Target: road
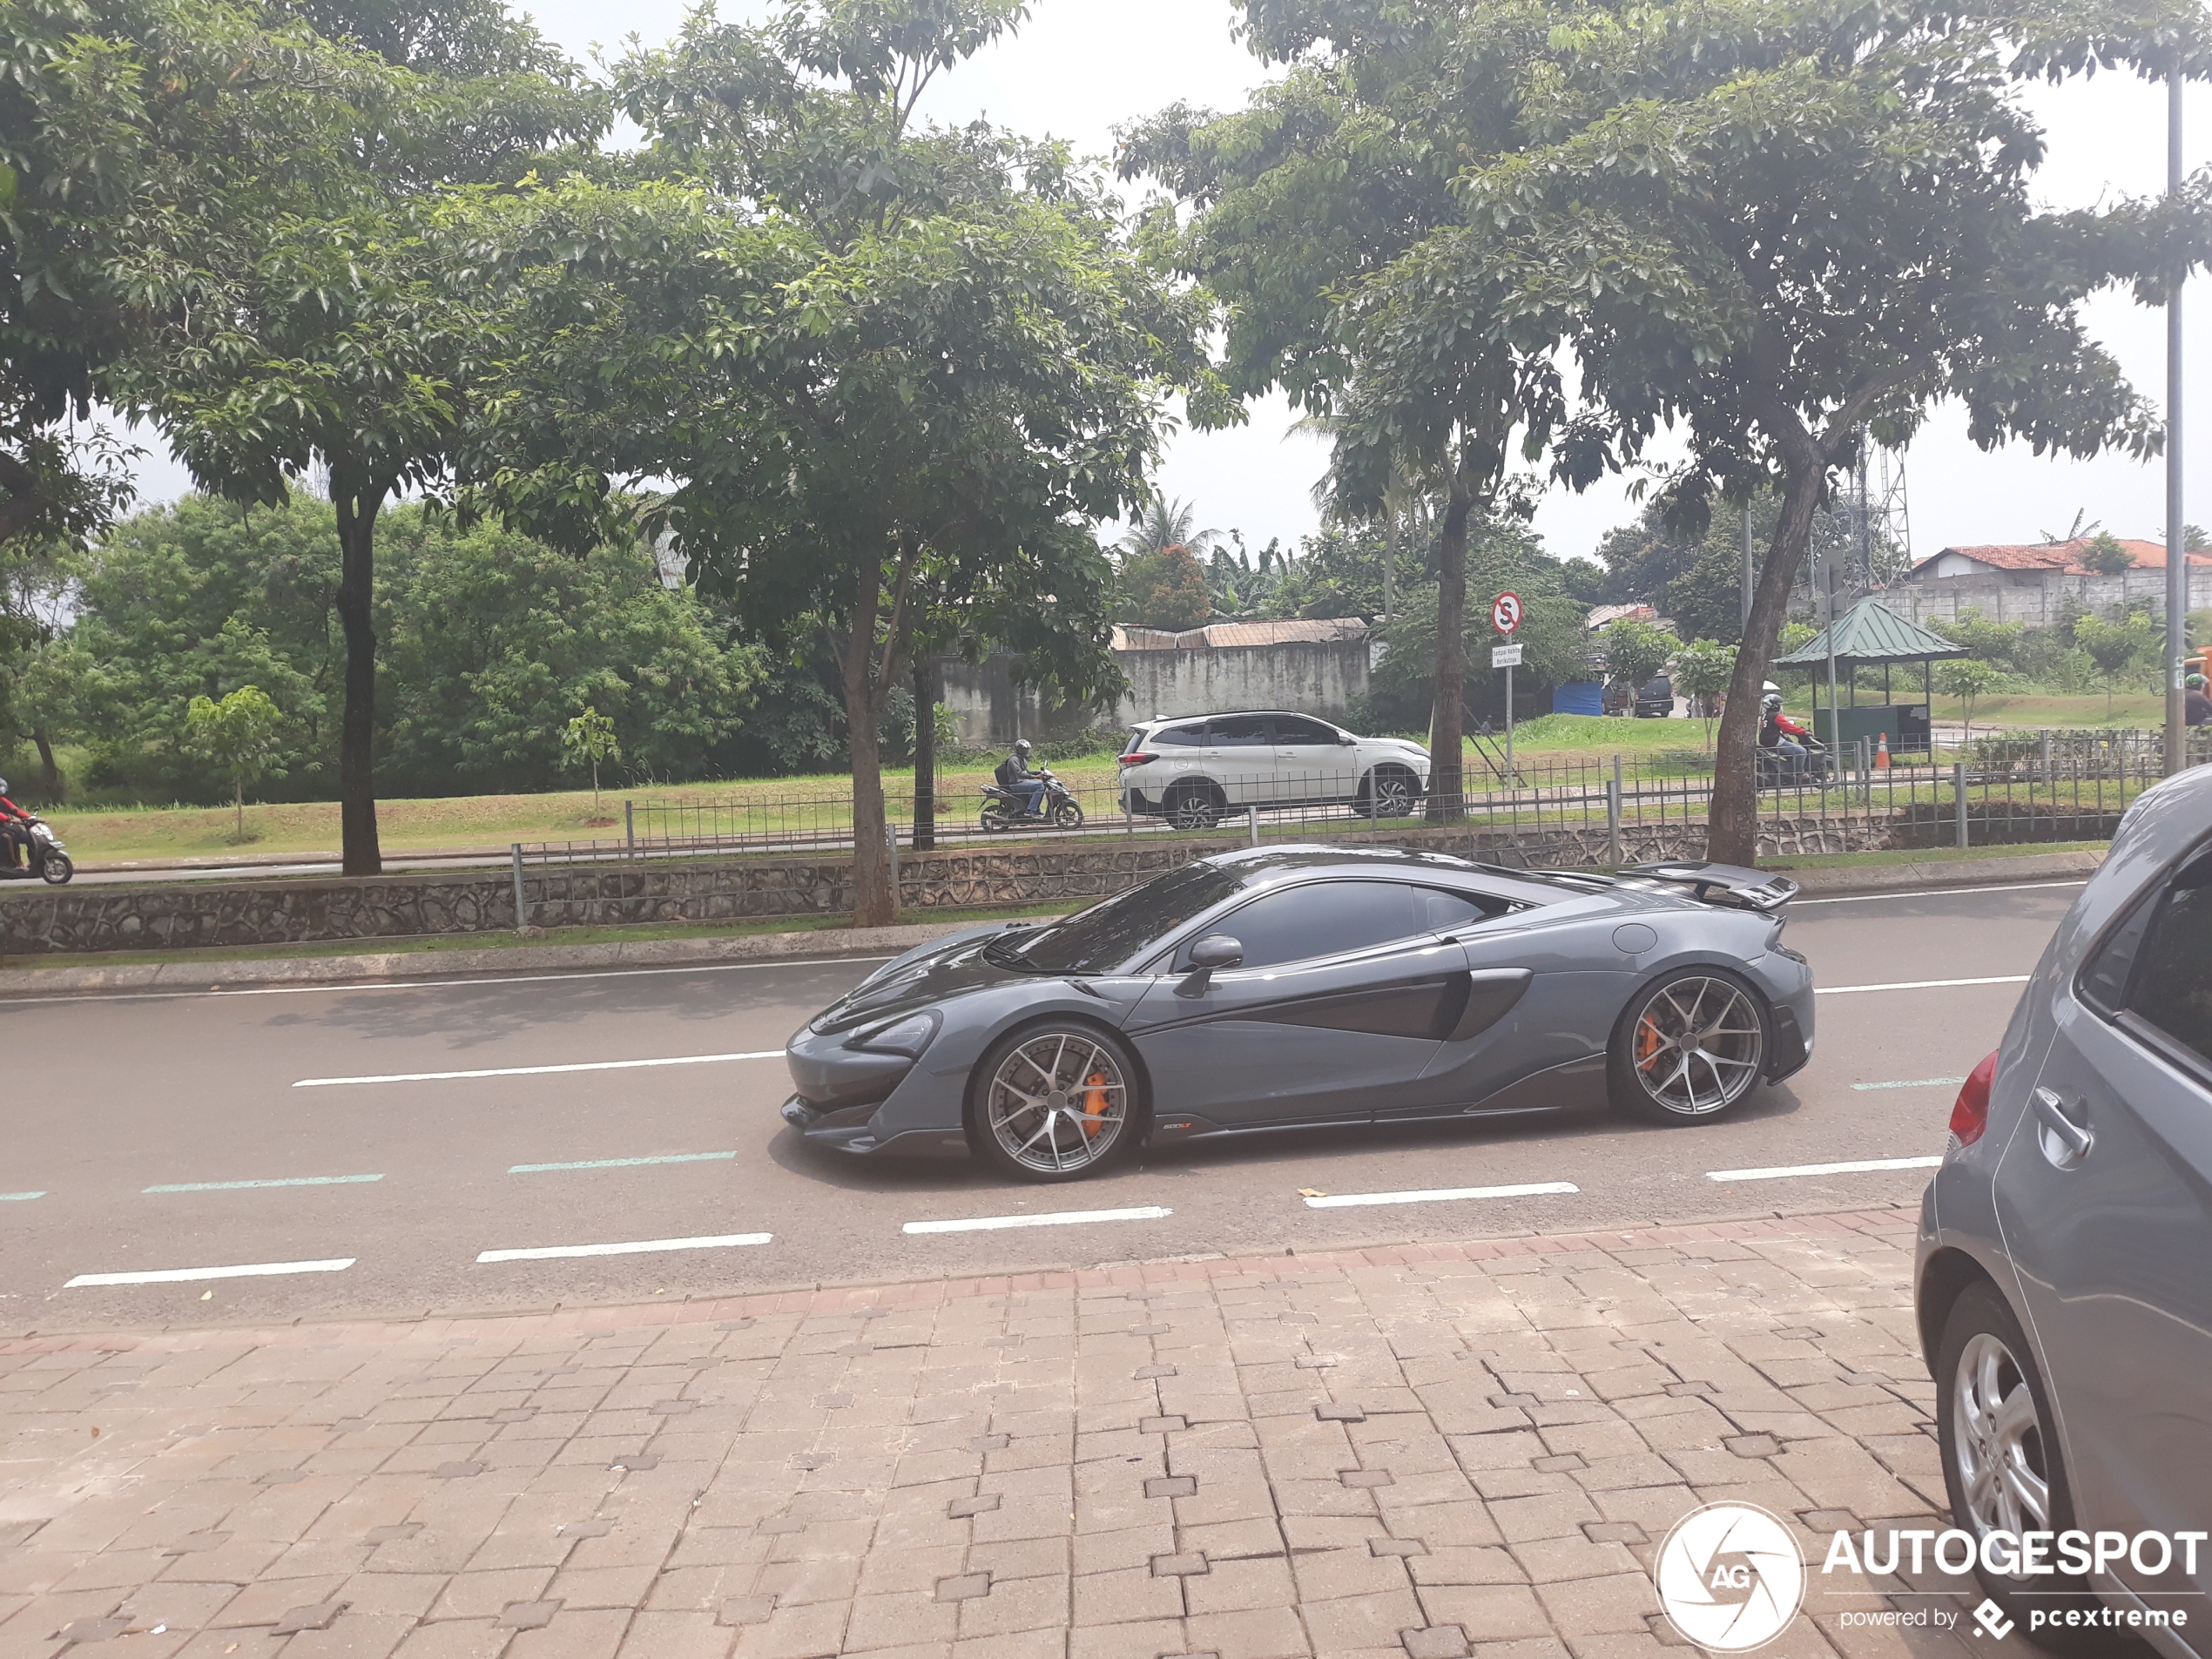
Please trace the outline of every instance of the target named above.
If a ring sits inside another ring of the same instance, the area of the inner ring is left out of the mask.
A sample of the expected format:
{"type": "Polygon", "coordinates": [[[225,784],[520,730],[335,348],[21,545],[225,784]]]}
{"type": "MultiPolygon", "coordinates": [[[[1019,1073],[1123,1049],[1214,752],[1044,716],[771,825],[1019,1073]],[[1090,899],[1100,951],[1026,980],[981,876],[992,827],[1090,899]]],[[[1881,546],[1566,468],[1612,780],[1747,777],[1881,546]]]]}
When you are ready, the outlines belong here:
{"type": "Polygon", "coordinates": [[[1177,1147],[1094,1182],[1047,1190],[1011,1184],[965,1161],[892,1165],[815,1151],[779,1123],[785,1037],[869,966],[844,960],[357,988],[0,1001],[0,1332],[532,1308],[723,1294],[771,1286],[1532,1231],[1912,1202],[1927,1178],[1919,1167],[1714,1181],[1711,1174],[1937,1155],[1957,1082],[1991,1048],[2078,882],[1799,902],[1789,928],[1824,987],[1813,1065],[1722,1123],[1670,1130],[1600,1116],[1476,1127],[1298,1133],[1257,1144],[1177,1147]],[[1574,1187],[1540,1196],[1312,1207],[1301,1191],[1344,1197],[1530,1184],[1574,1187]],[[914,1235],[907,1223],[1012,1219],[1091,1210],[1166,1211],[1137,1217],[914,1235]],[[81,1277],[270,1265],[296,1270],[248,1277],[71,1285],[81,1277]]]}

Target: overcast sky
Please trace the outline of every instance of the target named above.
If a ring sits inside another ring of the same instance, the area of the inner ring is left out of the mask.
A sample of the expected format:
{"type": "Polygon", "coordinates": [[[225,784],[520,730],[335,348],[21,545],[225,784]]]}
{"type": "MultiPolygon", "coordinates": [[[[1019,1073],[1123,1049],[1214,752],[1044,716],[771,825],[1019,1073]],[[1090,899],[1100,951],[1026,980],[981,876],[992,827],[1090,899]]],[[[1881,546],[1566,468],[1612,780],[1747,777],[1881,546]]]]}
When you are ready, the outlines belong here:
{"type": "MultiPolygon", "coordinates": [[[[937,81],[924,105],[937,120],[964,121],[980,115],[1020,132],[1066,138],[1084,153],[1106,154],[1114,125],[1180,99],[1222,109],[1236,107],[1264,71],[1231,37],[1226,0],[1039,0],[1024,30],[937,81]]],[[[2031,541],[2065,531],[2079,509],[2121,536],[2157,537],[2164,523],[2162,469],[2112,458],[2085,463],[2039,458],[2019,446],[1985,455],[1967,440],[1961,414],[1941,409],[1905,458],[1914,554],[1925,557],[1948,544],[2031,541]]],[[[1272,401],[1254,406],[1249,426],[1226,433],[1181,433],[1171,442],[1159,482],[1165,493],[1194,502],[1201,526],[1239,530],[1254,548],[1278,536],[1290,543],[1315,528],[1310,491],[1324,463],[1320,443],[1287,432],[1291,415],[1272,401]]],[[[2034,95],[2052,141],[2039,188],[2049,206],[2081,206],[2164,187],[2167,111],[2163,88],[2121,74],[2034,95]]],[[[598,47],[618,57],[630,33],[656,44],[680,27],[685,0],[627,0],[618,8],[584,0],[542,0],[527,7],[547,33],[580,59],[598,47]]],[[[2165,314],[2107,294],[2089,307],[2090,326],[2147,395],[2164,399],[2165,314]]],[[[1556,556],[1588,554],[1605,530],[1635,514],[1619,481],[1578,496],[1555,491],[1540,509],[1536,525],[1556,556]]],[[[2212,323],[2190,341],[2187,373],[2196,400],[2184,448],[2191,477],[2212,489],[2212,323]]],[[[2193,170],[2212,157],[2212,89],[2190,90],[2185,164],[2193,170]]],[[[162,459],[145,468],[141,484],[147,499],[171,499],[187,484],[181,469],[162,459]]],[[[2192,487],[2187,518],[2212,525],[2212,502],[2192,487]]],[[[725,0],[725,17],[759,15],[759,0],[725,0]]]]}

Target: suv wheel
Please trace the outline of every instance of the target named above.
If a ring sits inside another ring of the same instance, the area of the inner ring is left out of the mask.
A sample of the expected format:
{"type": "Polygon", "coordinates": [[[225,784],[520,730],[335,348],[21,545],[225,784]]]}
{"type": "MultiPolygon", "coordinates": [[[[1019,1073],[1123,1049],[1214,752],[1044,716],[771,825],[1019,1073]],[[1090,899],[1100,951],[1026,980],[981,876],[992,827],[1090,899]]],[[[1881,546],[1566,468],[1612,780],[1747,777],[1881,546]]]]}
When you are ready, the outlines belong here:
{"type": "Polygon", "coordinates": [[[1371,772],[1362,791],[1361,813],[1372,819],[1405,818],[1413,814],[1418,795],[1418,779],[1411,773],[1399,767],[1381,766],[1371,772]]]}
{"type": "Polygon", "coordinates": [[[1177,785],[1169,792],[1164,803],[1165,813],[1173,827],[1182,830],[1211,830],[1222,816],[1222,806],[1216,790],[1209,785],[1185,782],[1177,785]]]}

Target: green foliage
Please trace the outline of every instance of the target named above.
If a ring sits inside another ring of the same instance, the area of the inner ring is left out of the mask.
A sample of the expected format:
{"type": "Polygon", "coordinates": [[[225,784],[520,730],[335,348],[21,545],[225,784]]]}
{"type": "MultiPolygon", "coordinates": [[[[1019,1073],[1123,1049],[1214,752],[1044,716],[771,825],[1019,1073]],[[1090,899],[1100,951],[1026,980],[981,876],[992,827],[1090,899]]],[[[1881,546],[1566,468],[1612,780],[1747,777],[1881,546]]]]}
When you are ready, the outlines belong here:
{"type": "Polygon", "coordinates": [[[1701,637],[1679,651],[1674,660],[1673,678],[1676,691],[1696,702],[1703,712],[1709,745],[1711,735],[1711,710],[1716,698],[1727,691],[1734,672],[1738,647],[1701,637]]]}
{"type": "Polygon", "coordinates": [[[1177,543],[1153,552],[1132,554],[1124,559],[1117,576],[1118,596],[1115,619],[1127,624],[1168,630],[1184,630],[1203,626],[1213,614],[1213,599],[1206,570],[1188,548],[1177,543]]]}
{"type": "Polygon", "coordinates": [[[2090,538],[2080,558],[2085,569],[2098,574],[2109,576],[2121,574],[2134,564],[2135,557],[2109,530],[2101,530],[2090,538]]]}
{"type": "Polygon", "coordinates": [[[601,765],[621,760],[622,753],[613,720],[587,703],[583,711],[569,721],[561,732],[561,748],[565,765],[589,767],[592,779],[594,811],[598,807],[601,765]]]}
{"type": "Polygon", "coordinates": [[[1682,644],[1676,636],[1651,624],[1625,617],[1607,625],[1599,634],[1597,642],[1608,678],[1638,690],[1668,664],[1682,644]]]}
{"type": "Polygon", "coordinates": [[[2161,624],[2145,610],[2135,609],[2109,618],[2084,614],[2073,620],[2072,634],[2074,645],[2087,656],[2107,691],[2108,718],[2112,697],[2118,685],[2129,678],[2156,680],[2164,638],[2161,624]]]}
{"type": "Polygon", "coordinates": [[[1973,658],[1947,660],[1935,664],[1932,676],[1935,689],[1946,696],[1957,698],[1964,706],[1962,717],[1970,739],[1972,714],[1976,699],[1996,687],[2004,676],[1989,663],[1973,658]]]}
{"type": "Polygon", "coordinates": [[[193,697],[185,711],[185,745],[228,772],[233,782],[237,819],[235,840],[244,842],[243,798],[246,784],[275,765],[272,759],[284,718],[275,704],[256,685],[247,684],[224,696],[219,702],[205,695],[193,697]]]}

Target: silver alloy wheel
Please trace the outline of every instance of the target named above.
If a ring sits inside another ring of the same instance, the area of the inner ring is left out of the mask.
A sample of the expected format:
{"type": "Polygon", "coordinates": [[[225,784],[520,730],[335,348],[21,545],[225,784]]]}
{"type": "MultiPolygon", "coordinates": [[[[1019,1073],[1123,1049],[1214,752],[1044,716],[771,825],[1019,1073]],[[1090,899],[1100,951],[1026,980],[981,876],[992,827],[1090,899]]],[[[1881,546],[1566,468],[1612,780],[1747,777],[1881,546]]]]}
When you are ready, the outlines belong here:
{"type": "Polygon", "coordinates": [[[1184,830],[1204,830],[1212,828],[1217,818],[1211,794],[1201,786],[1184,786],[1173,792],[1166,803],[1168,819],[1175,828],[1184,830]]]}
{"type": "Polygon", "coordinates": [[[1739,1100],[1756,1082],[1763,1057],[1764,1031],[1760,1017],[1747,992],[1731,981],[1716,977],[1686,976],[1659,987],[1643,1008],[1633,1031],[1631,1060],[1637,1082],[1655,1105],[1681,1116],[1702,1116],[1722,1111],[1739,1100]]]}
{"type": "Polygon", "coordinates": [[[1076,1030],[1042,1032],[1008,1051],[988,1082],[984,1100],[985,1127],[1006,1156],[1024,1168],[1045,1174],[1066,1174],[1086,1168],[1105,1158],[1120,1141],[1128,1121],[1130,1084],[1111,1049],[1076,1030]]]}
{"type": "Polygon", "coordinates": [[[1410,780],[1402,774],[1393,772],[1379,772],[1372,775],[1369,783],[1368,815],[1378,819],[1407,817],[1413,810],[1414,792],[1410,780]]]}
{"type": "Polygon", "coordinates": [[[2000,1337],[1984,1331],[1973,1336],[1963,1349],[1951,1385],[1954,1391],[1953,1453],[1959,1490],[1965,1494],[1972,1524],[1978,1535],[2001,1528],[2014,1534],[2051,1527],[2051,1500],[2040,1413],[2024,1370],[2000,1337]]]}

